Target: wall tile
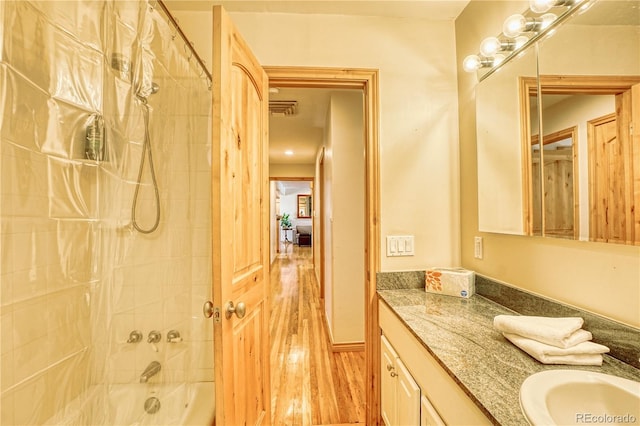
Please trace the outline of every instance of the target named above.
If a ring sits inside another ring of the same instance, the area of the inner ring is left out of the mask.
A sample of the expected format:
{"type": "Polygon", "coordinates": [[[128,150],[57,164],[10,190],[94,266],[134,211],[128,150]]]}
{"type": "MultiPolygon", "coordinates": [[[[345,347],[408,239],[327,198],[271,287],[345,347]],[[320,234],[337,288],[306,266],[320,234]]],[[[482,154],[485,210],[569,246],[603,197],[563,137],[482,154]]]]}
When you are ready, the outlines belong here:
{"type": "Polygon", "coordinates": [[[19,386],[15,391],[14,415],[16,424],[23,425],[31,425],[42,424],[53,415],[53,401],[47,393],[46,379],[44,375],[39,375],[34,378],[19,386]]]}
{"type": "Polygon", "coordinates": [[[3,351],[0,360],[0,391],[4,393],[8,389],[15,384],[14,367],[14,353],[12,349],[7,351],[3,351]]]}

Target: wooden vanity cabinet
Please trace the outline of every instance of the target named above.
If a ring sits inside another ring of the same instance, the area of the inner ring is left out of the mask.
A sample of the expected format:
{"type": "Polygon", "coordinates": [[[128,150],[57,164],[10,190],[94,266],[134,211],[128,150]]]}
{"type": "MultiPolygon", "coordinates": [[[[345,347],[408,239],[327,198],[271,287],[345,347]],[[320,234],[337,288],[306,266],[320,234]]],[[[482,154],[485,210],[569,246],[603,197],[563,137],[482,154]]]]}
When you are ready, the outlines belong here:
{"type": "Polygon", "coordinates": [[[382,416],[387,425],[468,425],[488,425],[493,424],[474,402],[444,369],[391,310],[385,303],[379,301],[379,324],[382,332],[381,339],[381,404],[382,416]],[[412,393],[406,390],[412,388],[411,381],[417,387],[417,400],[404,396],[412,393]],[[412,416],[400,422],[397,411],[402,411],[403,415],[412,416]],[[412,414],[416,408],[418,413],[416,418],[412,414]],[[399,379],[408,376],[411,380],[399,379]],[[398,376],[393,376],[389,372],[395,372],[398,376]],[[395,383],[390,379],[398,379],[395,383]],[[388,364],[394,369],[389,370],[388,364]],[[392,358],[395,362],[391,363],[392,358]]]}

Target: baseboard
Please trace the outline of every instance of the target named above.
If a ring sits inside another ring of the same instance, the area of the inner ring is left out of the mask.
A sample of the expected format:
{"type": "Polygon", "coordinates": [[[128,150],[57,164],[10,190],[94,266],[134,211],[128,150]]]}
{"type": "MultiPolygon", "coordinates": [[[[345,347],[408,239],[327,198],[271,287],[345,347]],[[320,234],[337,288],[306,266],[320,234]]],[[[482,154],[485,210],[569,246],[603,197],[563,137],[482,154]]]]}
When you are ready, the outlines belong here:
{"type": "MultiPolygon", "coordinates": [[[[334,343],[324,308],[324,304],[322,302],[323,308],[322,313],[322,317],[324,322],[327,340],[328,340],[328,348],[333,352],[356,352],[365,351],[365,343],[363,342],[334,343]]],[[[324,303],[324,298],[320,300],[324,303]]]]}
{"type": "Polygon", "coordinates": [[[331,348],[332,352],[365,352],[365,346],[364,342],[356,342],[354,343],[331,343],[331,348]]]}

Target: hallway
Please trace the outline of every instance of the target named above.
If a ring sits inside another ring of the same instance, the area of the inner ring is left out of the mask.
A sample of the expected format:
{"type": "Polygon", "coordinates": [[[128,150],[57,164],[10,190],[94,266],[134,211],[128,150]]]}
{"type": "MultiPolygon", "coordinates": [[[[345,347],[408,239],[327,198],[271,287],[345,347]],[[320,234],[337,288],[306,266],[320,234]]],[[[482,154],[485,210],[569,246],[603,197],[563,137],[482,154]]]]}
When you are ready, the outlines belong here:
{"type": "Polygon", "coordinates": [[[319,287],[313,271],[311,247],[288,246],[286,251],[280,253],[272,265],[271,275],[271,316],[270,320],[272,425],[327,425],[365,423],[365,365],[364,352],[329,352],[328,347],[328,338],[318,291],[319,287]]]}

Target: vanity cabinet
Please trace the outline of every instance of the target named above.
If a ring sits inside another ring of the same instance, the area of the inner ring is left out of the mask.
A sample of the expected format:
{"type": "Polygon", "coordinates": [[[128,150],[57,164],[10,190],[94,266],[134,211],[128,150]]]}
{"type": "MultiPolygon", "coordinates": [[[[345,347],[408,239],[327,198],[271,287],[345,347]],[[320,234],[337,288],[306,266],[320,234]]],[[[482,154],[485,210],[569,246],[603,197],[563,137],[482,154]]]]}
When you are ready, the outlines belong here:
{"type": "Polygon", "coordinates": [[[383,334],[381,337],[381,412],[384,423],[388,426],[401,425],[419,425],[420,417],[420,399],[421,395],[419,387],[400,358],[383,334]]]}
{"type": "Polygon", "coordinates": [[[492,422],[449,374],[427,350],[384,302],[379,302],[379,324],[382,331],[381,341],[381,408],[384,421],[389,425],[441,425],[445,424],[458,425],[490,425],[492,422]],[[395,385],[386,379],[398,378],[406,373],[417,387],[418,400],[407,403],[400,409],[404,414],[409,413],[417,406],[418,416],[404,422],[390,423],[389,420],[398,419],[396,413],[404,395],[398,396],[400,392],[406,392],[404,385],[398,385],[401,381],[396,381],[395,385]],[[391,358],[395,360],[392,371],[387,367],[391,358]],[[395,372],[398,376],[392,378],[391,372],[395,372]]]}

